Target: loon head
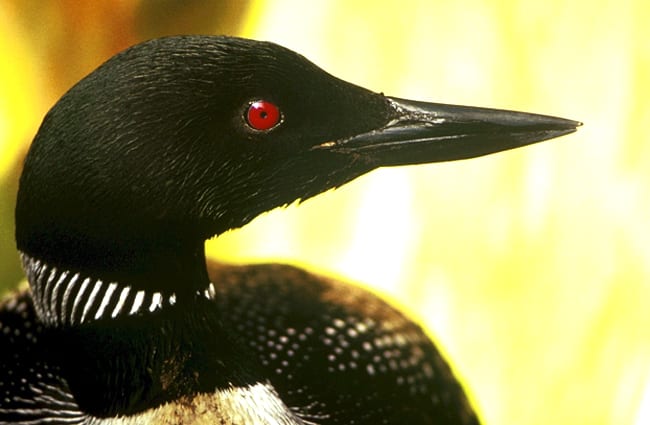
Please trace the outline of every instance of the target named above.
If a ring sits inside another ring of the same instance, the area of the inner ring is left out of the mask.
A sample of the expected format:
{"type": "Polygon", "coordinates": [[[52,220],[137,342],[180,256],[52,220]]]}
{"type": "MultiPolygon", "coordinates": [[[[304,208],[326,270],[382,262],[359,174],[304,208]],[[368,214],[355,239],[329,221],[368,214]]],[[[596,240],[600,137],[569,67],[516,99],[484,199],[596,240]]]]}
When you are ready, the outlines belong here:
{"type": "Polygon", "coordinates": [[[46,324],[71,324],[160,306],[210,291],[203,250],[205,239],[245,224],[261,213],[339,186],[378,167],[445,161],[474,157],[521,146],[573,132],[580,123],[571,120],[519,112],[420,102],[385,96],[335,78],[297,54],[273,43],[218,36],[177,36],[144,42],[116,55],[69,90],[47,114],[28,153],[21,178],[16,211],[16,236],[33,290],[37,311],[46,324]],[[93,282],[103,283],[99,290],[93,282]]]}
{"type": "Polygon", "coordinates": [[[420,102],[384,96],[332,77],[299,55],[272,43],[226,37],[184,36],[153,40],[133,47],[113,57],[69,90],[47,114],[26,157],[16,207],[16,237],[32,292],[31,297],[41,332],[37,346],[30,345],[26,356],[9,354],[27,365],[21,377],[36,375],[37,387],[18,384],[35,397],[6,399],[22,407],[10,412],[0,403],[0,414],[45,415],[51,422],[58,412],[69,421],[73,415],[96,424],[106,417],[122,423],[148,423],[159,416],[171,424],[183,411],[193,418],[210,409],[212,423],[314,423],[296,416],[314,419],[341,418],[340,423],[378,423],[430,423],[433,417],[448,423],[477,424],[457,381],[421,329],[377,299],[296,271],[277,276],[274,267],[223,272],[211,283],[206,270],[204,239],[244,225],[262,212],[338,187],[375,168],[470,158],[525,145],[576,131],[579,122],[534,114],[420,102]],[[337,364],[346,375],[337,375],[332,362],[352,343],[350,362],[337,364]],[[276,366],[278,351],[293,338],[295,342],[276,366]],[[276,328],[288,331],[275,344],[276,328]],[[345,335],[337,347],[331,334],[345,335]]]}

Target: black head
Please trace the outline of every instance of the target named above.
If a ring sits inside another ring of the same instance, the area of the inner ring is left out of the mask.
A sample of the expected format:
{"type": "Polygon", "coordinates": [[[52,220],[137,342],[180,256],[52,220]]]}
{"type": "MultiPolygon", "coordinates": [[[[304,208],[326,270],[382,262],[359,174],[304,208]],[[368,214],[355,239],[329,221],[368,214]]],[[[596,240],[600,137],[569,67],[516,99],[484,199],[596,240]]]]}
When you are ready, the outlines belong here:
{"type": "Polygon", "coordinates": [[[562,119],[514,112],[424,103],[386,97],[332,77],[296,53],[271,43],[217,36],[186,36],[158,39],[137,45],[113,57],[67,92],[45,118],[27,156],[21,181],[16,213],[18,249],[32,256],[111,278],[142,276],[135,285],[147,285],[155,272],[160,284],[186,275],[182,252],[202,263],[202,242],[211,236],[244,225],[260,213],[343,184],[379,166],[409,164],[467,158],[516,147],[572,132],[579,123],[562,119]]]}

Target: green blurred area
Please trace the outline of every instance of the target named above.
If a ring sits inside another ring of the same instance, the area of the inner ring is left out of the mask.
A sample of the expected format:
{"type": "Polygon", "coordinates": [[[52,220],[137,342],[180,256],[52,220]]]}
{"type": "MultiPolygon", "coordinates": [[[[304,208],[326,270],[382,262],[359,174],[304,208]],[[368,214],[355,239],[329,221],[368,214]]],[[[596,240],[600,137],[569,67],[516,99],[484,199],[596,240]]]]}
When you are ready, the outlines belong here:
{"type": "Polygon", "coordinates": [[[590,2],[487,0],[377,2],[363,1],[130,1],[82,2],[71,1],[0,2],[0,183],[0,293],[22,279],[13,239],[13,206],[21,160],[45,112],[65,90],[114,53],[138,41],[167,34],[190,33],[231,34],[272,40],[298,51],[336,76],[390,95],[433,101],[515,109],[564,116],[586,122],[577,134],[529,148],[470,161],[377,171],[342,189],[318,197],[300,206],[267,213],[244,228],[208,242],[209,255],[235,262],[281,259],[369,284],[421,320],[449,356],[487,424],[650,424],[650,243],[650,145],[646,131],[650,116],[650,4],[641,0],[590,2]]]}

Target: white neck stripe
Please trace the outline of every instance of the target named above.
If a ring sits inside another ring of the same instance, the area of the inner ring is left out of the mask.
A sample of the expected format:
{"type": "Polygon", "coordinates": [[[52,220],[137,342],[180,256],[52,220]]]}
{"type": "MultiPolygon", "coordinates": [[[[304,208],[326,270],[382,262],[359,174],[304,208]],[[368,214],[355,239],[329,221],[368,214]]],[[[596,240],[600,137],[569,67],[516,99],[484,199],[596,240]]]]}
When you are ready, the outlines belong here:
{"type": "Polygon", "coordinates": [[[144,290],[139,290],[136,294],[134,301],[129,312],[129,315],[133,315],[133,314],[137,313],[142,305],[145,293],[144,290]]]}
{"type": "MultiPolygon", "coordinates": [[[[33,292],[35,308],[40,319],[46,324],[55,326],[76,325],[107,318],[116,318],[122,315],[150,314],[177,303],[177,295],[172,293],[165,296],[160,292],[134,291],[132,287],[113,282],[105,283],[104,281],[67,270],[60,271],[55,267],[51,267],[40,260],[21,253],[23,266],[33,292]]],[[[216,295],[216,288],[211,282],[206,289],[197,292],[197,296],[213,300],[216,295]]]]}
{"type": "Polygon", "coordinates": [[[61,314],[60,319],[62,323],[66,322],[63,312],[68,311],[67,307],[69,298],[70,300],[71,293],[75,286],[81,274],[75,273],[66,286],[63,297],[61,305],[61,314]]]}
{"type": "Polygon", "coordinates": [[[127,298],[131,289],[129,286],[122,288],[122,289],[119,296],[118,301],[112,313],[111,314],[111,318],[115,318],[121,312],[127,298]]]}
{"type": "Polygon", "coordinates": [[[79,291],[73,302],[71,313],[69,317],[70,319],[70,324],[74,324],[77,309],[82,299],[87,287],[90,282],[90,278],[86,277],[81,284],[79,291]]]}
{"type": "Polygon", "coordinates": [[[99,307],[94,317],[96,320],[100,318],[101,318],[104,313],[104,311],[112,296],[114,292],[117,287],[117,283],[113,282],[111,283],[110,283],[107,289],[99,307]]]}

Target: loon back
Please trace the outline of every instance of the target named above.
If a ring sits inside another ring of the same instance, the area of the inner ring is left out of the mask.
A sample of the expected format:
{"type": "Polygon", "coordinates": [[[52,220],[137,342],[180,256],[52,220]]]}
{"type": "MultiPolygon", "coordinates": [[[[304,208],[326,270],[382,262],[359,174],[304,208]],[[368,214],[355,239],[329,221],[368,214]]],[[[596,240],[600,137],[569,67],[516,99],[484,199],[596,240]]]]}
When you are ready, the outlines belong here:
{"type": "Polygon", "coordinates": [[[535,114],[420,102],[384,96],[332,77],[301,56],[275,44],[230,37],[182,36],[148,41],[116,55],[69,90],[47,114],[28,152],[20,182],[16,211],[16,241],[31,290],[14,294],[0,306],[0,346],[0,396],[0,422],[113,424],[152,423],[293,424],[478,424],[478,420],[444,359],[419,327],[374,295],[352,286],[283,265],[233,266],[211,263],[206,268],[204,240],[245,224],[261,213],[339,186],[378,167],[463,159],[517,147],[576,131],[578,122],[535,114]]]}
{"type": "MultiPolygon", "coordinates": [[[[68,423],[154,423],[295,424],[348,424],[353,417],[357,423],[389,424],[478,423],[461,387],[444,360],[419,327],[375,296],[351,285],[317,276],[290,266],[275,264],[248,266],[238,266],[210,263],[210,278],[218,284],[213,310],[225,327],[233,330],[238,339],[230,343],[239,350],[254,352],[262,378],[256,382],[235,387],[227,385],[207,392],[190,392],[174,399],[117,420],[118,414],[98,413],[102,407],[82,409],[67,380],[91,372],[78,370],[84,362],[76,357],[71,348],[62,347],[65,356],[75,357],[74,361],[49,363],[54,345],[38,323],[28,291],[7,301],[0,309],[0,320],[7,332],[0,332],[0,343],[13,349],[0,351],[0,365],[14,372],[4,379],[0,395],[11,400],[0,411],[0,422],[47,423],[46,418],[68,423]],[[224,422],[212,422],[216,417],[224,422]]],[[[165,359],[173,368],[186,369],[191,362],[180,352],[165,359]]],[[[93,398],[99,397],[95,382],[87,390],[93,398]]],[[[104,347],[87,347],[96,357],[104,347]]],[[[188,379],[182,372],[172,377],[182,382],[188,379]]],[[[104,359],[106,368],[116,368],[110,359],[104,359]]],[[[151,377],[152,381],[165,379],[162,373],[151,377]]]]}

